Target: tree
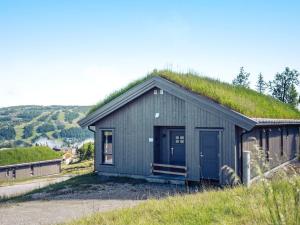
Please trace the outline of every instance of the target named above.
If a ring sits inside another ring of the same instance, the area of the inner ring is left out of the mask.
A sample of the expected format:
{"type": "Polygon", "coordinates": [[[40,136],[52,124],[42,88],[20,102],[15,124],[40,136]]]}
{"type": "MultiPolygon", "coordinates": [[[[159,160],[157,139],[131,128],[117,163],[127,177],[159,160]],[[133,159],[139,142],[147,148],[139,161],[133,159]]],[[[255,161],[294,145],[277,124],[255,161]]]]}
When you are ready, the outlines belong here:
{"type": "Polygon", "coordinates": [[[86,143],[88,144],[83,144],[83,146],[77,150],[79,155],[80,160],[88,160],[93,158],[94,156],[94,144],[92,143],[86,143]]]}
{"type": "Polygon", "coordinates": [[[296,85],[299,85],[299,74],[297,70],[292,70],[288,67],[286,67],[284,71],[281,73],[277,73],[275,76],[274,80],[270,82],[270,90],[272,94],[272,96],[276,98],[285,103],[291,104],[291,105],[295,107],[298,103],[297,98],[298,94],[296,90],[296,85]]]}
{"type": "Polygon", "coordinates": [[[287,103],[293,106],[294,107],[296,107],[298,104],[299,103],[298,94],[294,84],[292,84],[288,92],[289,92],[289,95],[287,97],[287,103]]]}
{"type": "Polygon", "coordinates": [[[244,67],[241,67],[240,70],[239,74],[237,76],[233,81],[233,85],[237,86],[241,86],[247,88],[251,87],[250,86],[249,77],[250,75],[251,74],[244,71],[244,67]]]}
{"type": "Polygon", "coordinates": [[[33,132],[34,126],[31,124],[27,125],[24,127],[22,138],[25,139],[26,139],[32,136],[33,134],[33,132]]]}
{"type": "Polygon", "coordinates": [[[266,82],[264,81],[262,73],[259,73],[257,82],[256,87],[257,91],[260,93],[264,93],[265,90],[267,85],[266,86],[266,82]]]}

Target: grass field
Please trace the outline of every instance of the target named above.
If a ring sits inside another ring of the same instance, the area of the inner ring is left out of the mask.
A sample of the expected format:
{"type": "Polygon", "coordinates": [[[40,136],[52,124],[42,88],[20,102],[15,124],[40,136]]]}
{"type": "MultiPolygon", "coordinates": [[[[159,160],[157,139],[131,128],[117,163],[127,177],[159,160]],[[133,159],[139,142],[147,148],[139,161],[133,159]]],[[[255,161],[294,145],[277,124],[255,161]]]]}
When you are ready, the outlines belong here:
{"type": "Polygon", "coordinates": [[[178,85],[195,93],[205,96],[214,101],[238,112],[250,117],[275,118],[289,118],[300,119],[300,112],[289,105],[281,102],[269,96],[257,92],[251,89],[236,86],[206,77],[199,76],[194,73],[179,73],[166,70],[156,71],[156,70],[147,76],[131,83],[122,89],[115,92],[110,95],[102,101],[97,104],[91,109],[89,113],[96,111],[99,108],[127,91],[133,87],[154,76],[160,76],[178,85]]]}
{"type": "Polygon", "coordinates": [[[34,162],[48,160],[56,159],[61,158],[60,154],[47,147],[41,147],[43,146],[39,147],[18,148],[3,150],[0,151],[0,166],[15,164],[21,163],[34,162]]]}
{"type": "Polygon", "coordinates": [[[191,225],[198,224],[290,224],[300,224],[300,210],[299,199],[300,177],[289,180],[277,180],[265,185],[261,184],[253,186],[249,188],[244,187],[230,188],[223,190],[209,190],[205,192],[196,194],[171,197],[163,200],[149,200],[135,207],[104,213],[97,213],[88,217],[68,223],[68,225],[93,225],[100,224],[111,225],[130,224],[135,225],[142,224],[146,225],[163,224],[177,224],[175,225],[187,224],[191,225]],[[297,184],[292,184],[293,181],[297,184]]]}

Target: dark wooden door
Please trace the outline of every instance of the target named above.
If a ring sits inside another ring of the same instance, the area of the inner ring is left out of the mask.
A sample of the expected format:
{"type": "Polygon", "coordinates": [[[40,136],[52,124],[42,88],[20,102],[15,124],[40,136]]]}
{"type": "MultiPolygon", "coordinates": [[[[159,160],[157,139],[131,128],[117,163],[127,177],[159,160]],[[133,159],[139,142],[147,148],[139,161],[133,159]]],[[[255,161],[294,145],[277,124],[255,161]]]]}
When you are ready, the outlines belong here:
{"type": "Polygon", "coordinates": [[[180,130],[178,129],[174,130],[170,130],[170,152],[169,150],[170,156],[170,164],[173,165],[180,165],[185,166],[185,130],[183,129],[180,130]]]}
{"type": "Polygon", "coordinates": [[[219,156],[218,158],[219,150],[219,131],[200,131],[200,138],[199,142],[200,146],[200,174],[201,178],[206,179],[211,179],[218,180],[219,178],[219,156]]]}

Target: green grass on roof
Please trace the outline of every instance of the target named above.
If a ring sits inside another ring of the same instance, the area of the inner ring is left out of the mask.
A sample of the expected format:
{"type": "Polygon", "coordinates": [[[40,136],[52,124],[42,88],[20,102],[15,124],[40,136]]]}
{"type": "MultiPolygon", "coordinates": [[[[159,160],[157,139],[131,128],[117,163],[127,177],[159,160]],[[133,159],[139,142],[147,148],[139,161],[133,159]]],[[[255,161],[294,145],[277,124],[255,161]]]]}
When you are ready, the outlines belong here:
{"type": "Polygon", "coordinates": [[[60,154],[56,152],[48,147],[44,147],[40,146],[38,147],[34,147],[18,148],[10,149],[0,150],[0,166],[1,166],[24,163],[42,161],[56,159],[60,158],[60,154]]]}
{"type": "Polygon", "coordinates": [[[157,71],[155,70],[151,73],[143,78],[131,83],[122,89],[113,93],[93,107],[89,113],[92,113],[107,103],[121,95],[133,87],[154,76],[158,76],[166,79],[192,92],[205,96],[210,99],[231,109],[250,117],[273,118],[300,119],[300,112],[296,109],[289,105],[281,102],[268,95],[261,94],[251,89],[236,86],[207,77],[200,76],[194,73],[181,73],[168,70],[163,70],[157,71]]]}

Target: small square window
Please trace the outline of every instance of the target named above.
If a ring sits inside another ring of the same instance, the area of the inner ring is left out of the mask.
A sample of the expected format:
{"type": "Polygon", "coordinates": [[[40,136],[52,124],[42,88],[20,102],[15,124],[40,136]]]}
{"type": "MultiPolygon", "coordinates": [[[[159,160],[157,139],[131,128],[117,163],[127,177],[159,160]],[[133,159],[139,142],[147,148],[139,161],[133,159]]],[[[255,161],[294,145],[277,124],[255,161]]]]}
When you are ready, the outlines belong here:
{"type": "Polygon", "coordinates": [[[160,93],[162,96],[164,92],[161,88],[160,93]]]}
{"type": "Polygon", "coordinates": [[[154,91],[154,95],[157,95],[158,92],[156,88],[154,91]]]}

